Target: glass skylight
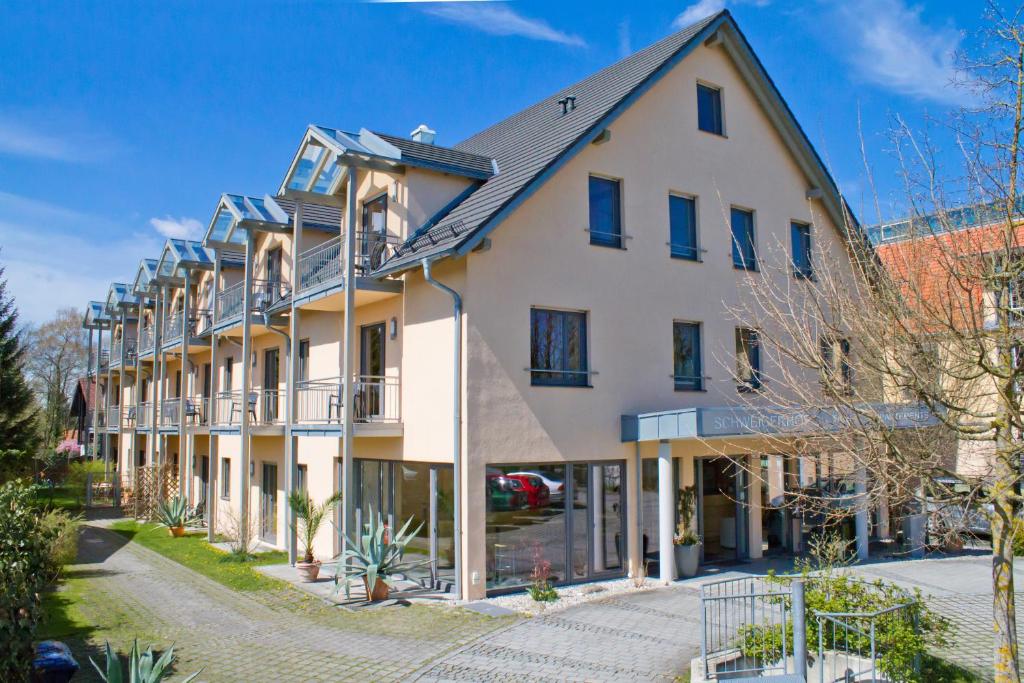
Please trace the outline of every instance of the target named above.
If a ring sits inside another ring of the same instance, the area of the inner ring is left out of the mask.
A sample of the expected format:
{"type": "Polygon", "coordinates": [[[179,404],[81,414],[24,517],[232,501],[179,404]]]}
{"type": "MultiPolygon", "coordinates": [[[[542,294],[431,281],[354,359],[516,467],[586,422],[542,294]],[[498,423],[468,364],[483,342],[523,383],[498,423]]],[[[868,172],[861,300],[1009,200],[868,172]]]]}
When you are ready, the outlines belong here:
{"type": "Polygon", "coordinates": [[[336,160],[330,160],[324,167],[310,191],[320,194],[326,194],[330,192],[335,180],[341,174],[341,168],[336,160]]]}
{"type": "Polygon", "coordinates": [[[291,181],[288,185],[288,189],[301,190],[306,190],[312,181],[312,177],[318,168],[326,150],[323,146],[310,142],[304,149],[300,158],[292,175],[291,181]]]}
{"type": "Polygon", "coordinates": [[[226,241],[235,218],[231,212],[223,208],[219,208],[209,235],[209,241],[222,242],[226,241]]]}

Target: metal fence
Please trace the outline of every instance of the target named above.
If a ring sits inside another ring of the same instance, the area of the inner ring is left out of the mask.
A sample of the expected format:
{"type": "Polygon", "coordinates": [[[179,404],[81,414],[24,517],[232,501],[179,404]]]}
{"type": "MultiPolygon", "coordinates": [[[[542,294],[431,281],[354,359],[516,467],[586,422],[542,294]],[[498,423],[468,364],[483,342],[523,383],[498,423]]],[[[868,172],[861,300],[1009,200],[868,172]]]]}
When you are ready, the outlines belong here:
{"type": "Polygon", "coordinates": [[[906,649],[907,638],[915,639],[919,631],[915,598],[901,590],[887,588],[884,598],[898,602],[881,609],[852,612],[806,611],[805,591],[814,591],[818,600],[831,601],[833,590],[849,590],[868,600],[883,596],[873,584],[851,576],[825,578],[813,575],[809,577],[775,577],[755,576],[712,582],[701,586],[702,664],[706,680],[717,680],[795,675],[805,680],[821,683],[851,683],[855,681],[898,681],[913,677],[911,673],[919,672],[920,662],[908,655],[906,649]],[[808,661],[807,648],[809,634],[817,648],[816,657],[808,661]]]}
{"type": "Polygon", "coordinates": [[[711,679],[793,673],[796,660],[806,661],[806,646],[797,648],[790,635],[803,629],[802,583],[799,588],[799,600],[794,600],[792,585],[785,585],[769,577],[755,576],[713,582],[701,586],[702,661],[706,678],[711,679]],[[801,649],[804,656],[793,656],[796,649],[801,649]],[[798,602],[799,610],[794,610],[794,602],[798,602]]]}

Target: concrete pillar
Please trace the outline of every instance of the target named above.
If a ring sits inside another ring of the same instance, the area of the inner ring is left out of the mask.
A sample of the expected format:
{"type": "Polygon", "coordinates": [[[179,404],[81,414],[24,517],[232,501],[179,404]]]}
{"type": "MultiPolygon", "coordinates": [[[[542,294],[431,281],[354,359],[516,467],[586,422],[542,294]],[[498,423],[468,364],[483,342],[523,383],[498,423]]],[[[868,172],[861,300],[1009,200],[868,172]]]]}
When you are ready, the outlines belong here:
{"type": "Polygon", "coordinates": [[[626,522],[628,548],[627,552],[629,576],[633,577],[638,576],[643,569],[645,559],[642,555],[642,545],[643,525],[641,499],[642,495],[641,484],[641,447],[638,441],[634,446],[633,457],[627,461],[626,470],[626,499],[627,503],[626,522]]]}
{"type": "Polygon", "coordinates": [[[676,576],[673,542],[674,534],[676,494],[674,489],[672,451],[672,447],[670,441],[660,441],[658,448],[659,553],[660,581],[664,586],[675,580],[676,576]]]}
{"type": "Polygon", "coordinates": [[[302,222],[303,206],[301,202],[296,202],[293,224],[293,233],[291,267],[292,290],[289,332],[289,343],[286,374],[285,427],[285,481],[284,485],[286,500],[285,507],[285,524],[289,562],[294,565],[297,560],[297,541],[294,514],[287,499],[296,488],[297,472],[297,443],[291,432],[296,417],[294,402],[298,372],[300,338],[300,310],[296,307],[294,294],[300,289],[300,257],[302,241],[302,222]]]}
{"type": "Polygon", "coordinates": [[[856,473],[855,486],[856,499],[855,525],[857,557],[861,561],[867,560],[869,556],[868,498],[866,493],[867,477],[866,469],[862,466],[858,466],[856,473]]]}

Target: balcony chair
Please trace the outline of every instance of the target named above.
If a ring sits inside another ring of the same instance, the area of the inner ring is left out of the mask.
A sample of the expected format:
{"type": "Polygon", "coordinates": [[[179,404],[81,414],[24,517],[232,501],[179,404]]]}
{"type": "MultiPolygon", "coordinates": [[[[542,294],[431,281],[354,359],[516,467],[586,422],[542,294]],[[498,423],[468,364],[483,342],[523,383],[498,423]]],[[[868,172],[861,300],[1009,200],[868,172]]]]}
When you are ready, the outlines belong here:
{"type": "MultiPolygon", "coordinates": [[[[258,392],[250,392],[248,399],[248,412],[253,422],[257,422],[256,407],[258,396],[258,392]]],[[[230,405],[229,424],[233,424],[233,419],[236,412],[240,414],[241,408],[240,401],[232,400],[230,405]]]]}
{"type": "MultiPolygon", "coordinates": [[[[328,422],[332,421],[332,416],[336,414],[338,423],[342,422],[341,411],[343,406],[344,384],[339,384],[336,393],[328,395],[328,422]]],[[[354,392],[353,415],[353,419],[358,420],[364,419],[365,415],[362,391],[356,389],[354,392]]]]}
{"type": "Polygon", "coordinates": [[[191,419],[193,424],[204,424],[203,416],[202,416],[198,405],[191,399],[186,399],[185,404],[185,414],[186,420],[191,419]]]}
{"type": "Polygon", "coordinates": [[[136,407],[133,406],[128,409],[126,417],[126,422],[134,424],[136,420],[136,407]]]}

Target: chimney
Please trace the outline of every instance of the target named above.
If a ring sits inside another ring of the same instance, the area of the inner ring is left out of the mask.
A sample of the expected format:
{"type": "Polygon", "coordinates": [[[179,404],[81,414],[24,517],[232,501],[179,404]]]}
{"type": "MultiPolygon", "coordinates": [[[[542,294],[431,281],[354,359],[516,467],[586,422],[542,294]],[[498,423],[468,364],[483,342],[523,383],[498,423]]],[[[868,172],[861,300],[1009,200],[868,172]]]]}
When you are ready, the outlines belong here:
{"type": "Polygon", "coordinates": [[[417,128],[410,133],[412,140],[426,144],[434,145],[436,132],[430,128],[425,124],[420,124],[417,128]]]}

